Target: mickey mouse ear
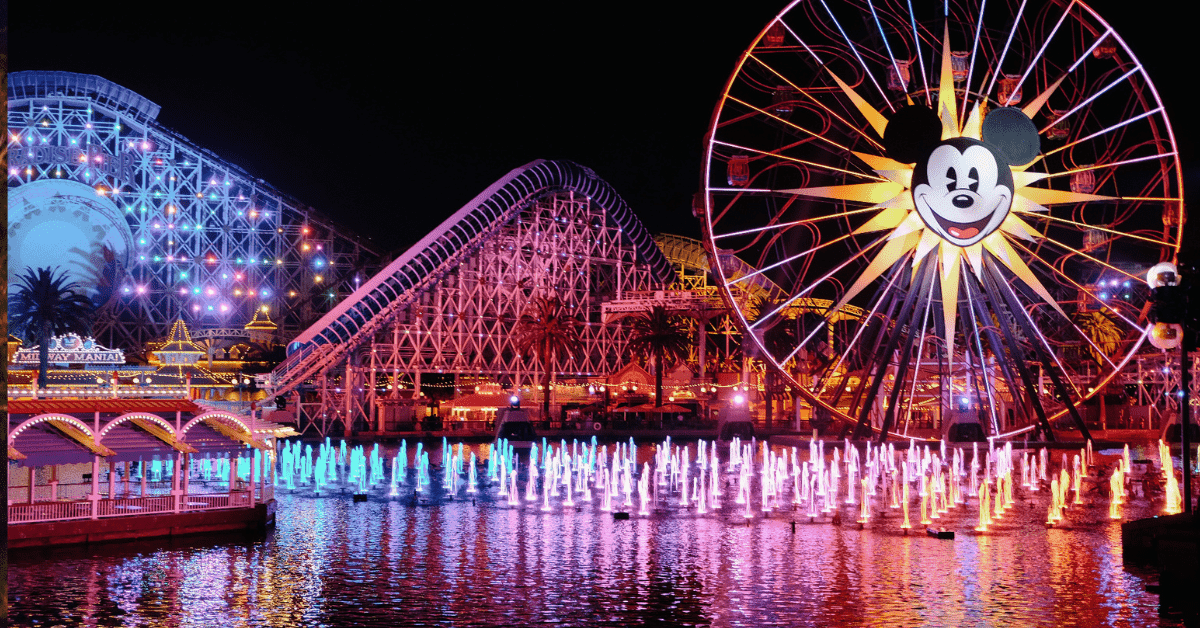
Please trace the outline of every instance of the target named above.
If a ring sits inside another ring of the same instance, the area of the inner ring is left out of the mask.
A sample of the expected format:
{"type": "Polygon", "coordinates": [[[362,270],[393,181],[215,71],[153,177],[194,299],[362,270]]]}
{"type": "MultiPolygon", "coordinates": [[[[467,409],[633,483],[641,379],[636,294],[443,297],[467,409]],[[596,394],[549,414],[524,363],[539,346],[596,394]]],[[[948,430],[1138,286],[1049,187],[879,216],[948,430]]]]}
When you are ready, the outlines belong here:
{"type": "Polygon", "coordinates": [[[1024,113],[1021,109],[1013,107],[1004,107],[990,111],[983,121],[981,129],[983,141],[997,149],[1010,165],[1021,165],[1031,162],[1040,153],[1040,139],[1035,125],[1024,113]]]}
{"type": "Polygon", "coordinates": [[[889,120],[883,134],[883,143],[887,156],[899,162],[908,164],[915,163],[929,154],[940,140],[942,127],[939,117],[928,107],[917,105],[909,105],[898,110],[889,120]]]}

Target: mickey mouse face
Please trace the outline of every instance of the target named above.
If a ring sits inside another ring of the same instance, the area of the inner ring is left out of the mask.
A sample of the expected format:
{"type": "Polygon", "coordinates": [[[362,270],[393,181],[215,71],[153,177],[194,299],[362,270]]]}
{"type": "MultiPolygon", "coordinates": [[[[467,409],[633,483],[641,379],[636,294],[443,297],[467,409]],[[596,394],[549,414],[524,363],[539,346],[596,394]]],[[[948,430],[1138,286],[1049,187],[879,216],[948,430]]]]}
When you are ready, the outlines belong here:
{"type": "Polygon", "coordinates": [[[1010,170],[991,149],[981,142],[966,138],[952,138],[936,146],[923,163],[918,162],[914,175],[912,193],[918,213],[927,226],[950,243],[964,247],[978,242],[997,229],[1010,210],[1013,193],[1013,178],[1010,170]]]}
{"type": "Polygon", "coordinates": [[[930,108],[914,105],[902,108],[893,115],[884,131],[884,146],[889,156],[902,163],[915,163],[911,189],[917,212],[927,227],[949,243],[963,247],[973,245],[995,231],[1009,214],[1014,192],[1013,176],[1010,167],[1028,163],[1036,157],[1040,148],[1036,127],[1020,109],[1009,107],[995,109],[986,115],[981,126],[982,141],[964,137],[955,137],[940,141],[942,123],[930,108]]]}

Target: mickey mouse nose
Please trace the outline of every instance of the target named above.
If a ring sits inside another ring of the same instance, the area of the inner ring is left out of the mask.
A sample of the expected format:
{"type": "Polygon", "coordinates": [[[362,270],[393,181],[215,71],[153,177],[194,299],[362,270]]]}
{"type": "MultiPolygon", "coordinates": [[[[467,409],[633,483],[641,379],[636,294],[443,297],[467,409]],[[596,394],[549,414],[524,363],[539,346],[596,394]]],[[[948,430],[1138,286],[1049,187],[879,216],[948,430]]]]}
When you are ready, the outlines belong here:
{"type": "Polygon", "coordinates": [[[970,196],[964,194],[960,194],[952,198],[952,204],[957,208],[962,209],[966,209],[972,206],[974,202],[970,196]]]}

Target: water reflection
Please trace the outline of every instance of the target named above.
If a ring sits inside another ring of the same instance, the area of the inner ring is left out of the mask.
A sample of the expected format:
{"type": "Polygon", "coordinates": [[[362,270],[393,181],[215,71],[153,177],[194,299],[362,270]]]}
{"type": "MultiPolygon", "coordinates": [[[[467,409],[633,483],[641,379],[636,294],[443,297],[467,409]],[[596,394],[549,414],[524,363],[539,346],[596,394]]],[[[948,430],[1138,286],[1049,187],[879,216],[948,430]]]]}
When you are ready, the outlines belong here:
{"type": "MultiPolygon", "coordinates": [[[[720,511],[703,516],[672,502],[666,511],[619,522],[592,503],[541,512],[539,502],[511,507],[492,490],[479,498],[428,505],[380,499],[355,504],[349,494],[320,497],[279,494],[278,528],[262,536],[195,538],[181,542],[134,543],[13,554],[10,569],[11,614],[17,625],[273,626],[520,625],[632,625],[661,622],[682,625],[750,626],[863,625],[974,625],[1133,626],[1160,625],[1157,597],[1144,592],[1145,580],[1121,567],[1119,522],[1108,521],[1106,503],[1072,507],[1066,526],[1045,528],[1048,493],[1027,494],[985,535],[975,535],[976,508],[954,509],[940,523],[959,532],[954,541],[900,531],[897,511],[875,509],[875,518],[862,529],[847,515],[845,525],[810,523],[803,511],[777,510],[747,522],[728,492],[720,511]]],[[[1129,519],[1151,514],[1146,500],[1136,500],[1124,510],[1129,519]]],[[[639,450],[639,465],[652,454],[639,450]]]]}

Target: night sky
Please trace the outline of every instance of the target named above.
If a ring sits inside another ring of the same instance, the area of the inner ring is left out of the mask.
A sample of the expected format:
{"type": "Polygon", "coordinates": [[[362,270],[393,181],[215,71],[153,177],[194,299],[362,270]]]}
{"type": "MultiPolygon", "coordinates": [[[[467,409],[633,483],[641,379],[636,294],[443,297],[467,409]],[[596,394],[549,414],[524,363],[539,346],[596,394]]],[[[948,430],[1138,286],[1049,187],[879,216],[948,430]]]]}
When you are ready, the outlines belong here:
{"type": "MultiPolygon", "coordinates": [[[[395,4],[399,14],[365,9],[343,13],[261,9],[254,3],[147,4],[136,10],[104,3],[17,4],[10,13],[10,70],[59,70],[98,74],[162,105],[158,121],[371,239],[381,251],[401,251],[509,170],[538,158],[570,159],[592,168],[628,201],[650,230],[699,237],[699,227],[690,210],[692,194],[698,189],[702,139],[721,89],[741,51],[785,3],[752,1],[715,4],[614,1],[578,5],[559,1],[475,4],[431,1],[395,4]]],[[[1186,164],[1194,162],[1187,97],[1194,68],[1183,65],[1190,28],[1181,16],[1131,15],[1129,3],[1091,3],[1115,26],[1149,69],[1169,111],[1186,164]]],[[[1196,168],[1190,168],[1188,198],[1194,196],[1196,168]]]]}

